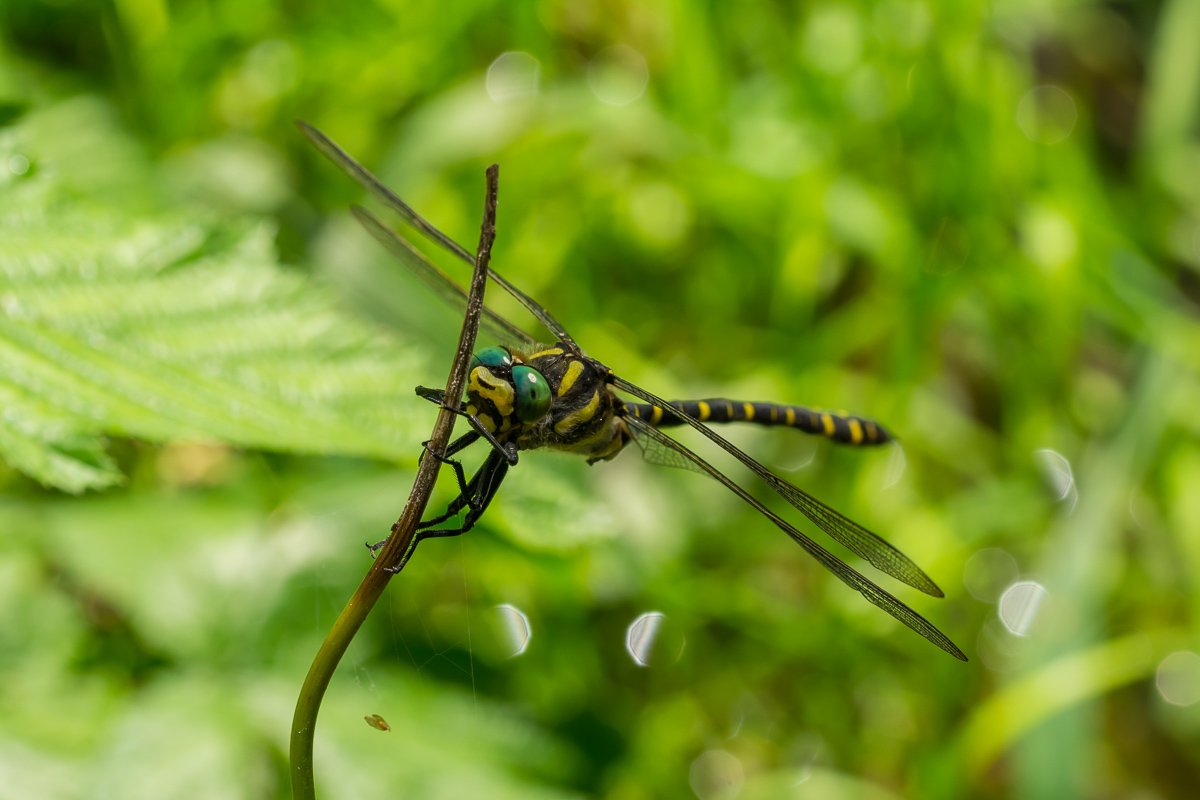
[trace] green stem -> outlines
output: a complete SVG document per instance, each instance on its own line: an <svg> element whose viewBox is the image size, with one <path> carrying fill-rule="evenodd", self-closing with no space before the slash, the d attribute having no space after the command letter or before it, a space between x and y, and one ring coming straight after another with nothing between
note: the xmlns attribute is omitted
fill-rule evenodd
<svg viewBox="0 0 1200 800"><path fill-rule="evenodd" d="M324 640L304 681L294 713L290 746L290 764L294 800L315 800L313 745L316 721L322 699L340 659L393 575L387 568L398 564L410 545L435 484L441 461L435 457L421 460L410 496L399 519L392 527L392 534ZM482 310L488 265L495 236L495 222L498 180L498 165L488 167L484 215L463 327L444 396L453 400L462 397ZM456 415L443 406L439 414L428 445L432 452L444 454L452 432Z"/></svg>

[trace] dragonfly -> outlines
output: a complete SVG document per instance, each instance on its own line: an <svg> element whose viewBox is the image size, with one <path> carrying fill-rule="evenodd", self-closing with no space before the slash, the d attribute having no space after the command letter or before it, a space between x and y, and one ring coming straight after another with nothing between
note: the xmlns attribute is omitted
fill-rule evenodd
<svg viewBox="0 0 1200 800"><path fill-rule="evenodd" d="M867 418L791 405L718 399L669 402L627 380L585 352L550 312L491 268L487 276L526 309L556 340L547 345L485 305L479 324L499 344L479 350L472 356L465 402L448 402L441 390L416 387L418 395L464 416L472 429L449 445L440 459L454 470L459 492L442 514L422 522L395 572L404 566L421 540L465 534L479 521L522 451L546 448L582 455L591 464L612 459L632 443L650 463L685 469L713 478L774 524L838 579L933 644L963 662L969 659L948 637L916 611L820 545L697 454L664 432L664 428L690 426L745 466L815 526L880 571L928 595L944 598L944 593L920 567L885 540L775 474L708 426L712 423L740 422L794 428L852 446L880 445L894 438L883 426ZM296 125L318 150L418 233L473 267L475 255L433 226L323 132L299 120ZM363 207L350 209L365 230L433 292L459 311L466 309L466 291L404 238ZM454 456L482 439L491 447L486 458L470 479ZM458 526L439 527L460 514L464 517ZM637 399L624 401L614 390ZM369 546L376 553L383 542Z"/></svg>

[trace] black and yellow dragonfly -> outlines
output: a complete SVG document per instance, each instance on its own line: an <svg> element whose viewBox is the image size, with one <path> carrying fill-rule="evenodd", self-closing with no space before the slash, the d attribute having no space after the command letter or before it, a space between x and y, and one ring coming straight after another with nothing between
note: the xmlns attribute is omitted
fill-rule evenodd
<svg viewBox="0 0 1200 800"><path fill-rule="evenodd" d="M593 462L612 459L632 441L649 462L692 470L715 479L775 524L836 577L916 632L961 661L968 660L959 648L925 618L809 538L695 453L660 430L669 426L689 425L746 466L821 530L880 570L929 595L942 598L943 592L915 563L883 539L774 474L704 423L751 422L764 425L793 427L849 445L876 445L891 440L887 430L871 420L796 406L723 400L668 402L626 380L584 352L552 314L491 269L488 276L527 309L557 340L546 345L485 306L480 325L502 345L484 348L472 357L465 403L449 405L468 420L472 430L450 444L443 459L455 472L460 492L443 514L423 522L398 570L422 539L460 535L471 529L489 505L520 451L547 448L576 453ZM303 122L296 123L318 149L418 232L473 266L474 255L431 225L327 136ZM440 297L459 309L465 309L467 292L405 240L362 207L352 207L352 213L368 232ZM451 457L483 438L492 448L479 470L468 480L461 465ZM440 390L418 387L417 394L440 404L446 402ZM457 528L437 528L466 509L464 520ZM614 388L644 402L623 402Z"/></svg>

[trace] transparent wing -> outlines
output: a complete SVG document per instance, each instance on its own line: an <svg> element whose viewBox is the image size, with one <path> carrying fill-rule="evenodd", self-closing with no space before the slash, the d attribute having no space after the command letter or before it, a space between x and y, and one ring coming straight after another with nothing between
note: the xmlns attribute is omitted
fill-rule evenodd
<svg viewBox="0 0 1200 800"><path fill-rule="evenodd" d="M644 461L651 464L680 469L711 476L710 472L697 463L697 459L684 454L682 446L665 436L659 437L650 437L641 434L642 428L630 423L630 417L626 415L624 419L635 443L641 452ZM664 443L664 439L671 441L671 447ZM641 418L636 418L638 422L642 422Z"/></svg>
<svg viewBox="0 0 1200 800"><path fill-rule="evenodd" d="M422 217L331 139L313 126L298 120L296 124L302 132L324 155L341 168L381 202L396 212L409 224L432 241L469 264L474 265L475 256L439 230ZM559 340L574 341L559 322L542 306L527 296L495 271L489 268L489 277L517 300Z"/></svg>
<svg viewBox="0 0 1200 800"><path fill-rule="evenodd" d="M465 313L467 300L466 291L398 234L386 226L366 209L353 205L351 212L363 227L394 256L434 292L459 313ZM485 306L480 325L493 337L502 343L521 348L539 344L534 337Z"/></svg>
<svg viewBox="0 0 1200 800"><path fill-rule="evenodd" d="M870 602L888 613L914 631L959 660L967 661L965 654L944 634L910 607L853 569L769 510L738 485L681 444L637 417L625 416L624 421L643 453L652 453L656 462L673 466L682 466L682 462L687 462L687 468L707 474L733 492L774 523L822 565L847 585L859 592ZM665 451L675 454L664 460L658 460Z"/></svg>
<svg viewBox="0 0 1200 800"><path fill-rule="evenodd" d="M877 568L914 588L936 597L943 597L944 593L914 562L886 541L774 474L737 447L694 418L674 407L674 412L689 425L696 429L740 461L824 532ZM614 386L648 403L663 408L673 408L666 401L614 375L612 381Z"/></svg>

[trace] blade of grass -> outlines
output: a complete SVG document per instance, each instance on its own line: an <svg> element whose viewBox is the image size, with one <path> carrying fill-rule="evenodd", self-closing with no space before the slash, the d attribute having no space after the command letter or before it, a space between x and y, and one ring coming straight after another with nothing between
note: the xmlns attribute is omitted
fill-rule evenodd
<svg viewBox="0 0 1200 800"><path fill-rule="evenodd" d="M1102 643L1064 655L998 691L974 709L963 730L960 744L965 766L976 778L984 775L996 759L1025 734L1056 714L1094 699L1125 685L1151 676L1164 656L1173 651L1187 646L1186 632L1180 629L1165 628L1145 631Z"/></svg>
<svg viewBox="0 0 1200 800"><path fill-rule="evenodd" d="M357 589L335 622L318 652L305 679L295 708L290 745L290 766L294 800L316 800L313 765L313 745L316 721L321 701L339 661L393 575L387 568L397 566L411 542L435 484L441 462L435 458L423 458L420 464L410 496L388 540ZM443 396L450 398L462 397L482 311L489 261L494 240L499 167L494 164L487 169L484 214L473 274L469 288L467 309L456 353ZM443 455L453 430L455 414L442 407L429 440L429 450Z"/></svg>

